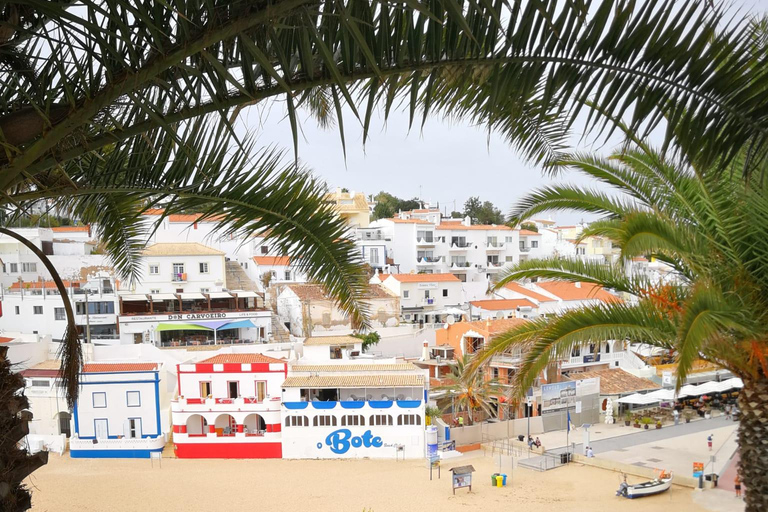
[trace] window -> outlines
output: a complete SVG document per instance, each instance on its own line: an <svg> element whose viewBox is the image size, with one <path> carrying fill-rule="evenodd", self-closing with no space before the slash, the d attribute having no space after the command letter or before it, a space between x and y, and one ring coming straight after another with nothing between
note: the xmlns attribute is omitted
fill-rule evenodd
<svg viewBox="0 0 768 512"><path fill-rule="evenodd" d="M228 398L233 399L235 399L239 397L239 382L237 381L228 381Z"/></svg>
<svg viewBox="0 0 768 512"><path fill-rule="evenodd" d="M513 263L514 261L514 257L512 256L506 256L505 259L505 261L509 263Z"/></svg>
<svg viewBox="0 0 768 512"><path fill-rule="evenodd" d="M421 417L418 415L407 414L405 415L398 415L398 425L421 425Z"/></svg>
<svg viewBox="0 0 768 512"><path fill-rule="evenodd" d="M448 289L443 289L442 292L442 296L444 297L448 297Z"/></svg>
<svg viewBox="0 0 768 512"><path fill-rule="evenodd" d="M342 417L341 426L365 426L365 421L364 416L360 415L346 415Z"/></svg>
<svg viewBox="0 0 768 512"><path fill-rule="evenodd" d="M106 400L106 392L93 392L92 395L92 408L106 408L107 405Z"/></svg>
<svg viewBox="0 0 768 512"><path fill-rule="evenodd" d="M140 407L141 403L140 396L140 391L127 391L126 395L127 403L127 407Z"/></svg>
<svg viewBox="0 0 768 512"><path fill-rule="evenodd" d="M18 264L16 263L10 263L10 273L18 273Z"/></svg>
<svg viewBox="0 0 768 512"><path fill-rule="evenodd" d="M409 299L409 292L408 290L404 290L403 293L403 298L407 299L408 297Z"/></svg>
<svg viewBox="0 0 768 512"><path fill-rule="evenodd" d="M114 302L109 302L103 301L101 302L89 302L87 310L89 314L114 314ZM82 315L86 314L86 302L78 302L75 304L76 314Z"/></svg>
<svg viewBox="0 0 768 512"><path fill-rule="evenodd" d="M56 321L59 321L67 319L66 318L65 308L61 307L62 308L56 307L54 309L54 316Z"/></svg>
<svg viewBox="0 0 768 512"><path fill-rule="evenodd" d="M317 416L313 419L313 426L337 426L337 421L335 416L327 415Z"/></svg>
<svg viewBox="0 0 768 512"><path fill-rule="evenodd" d="M330 359L342 359L342 354L341 347L337 346L331 346L330 349Z"/></svg>
<svg viewBox="0 0 768 512"><path fill-rule="evenodd" d="M22 263L22 272L26 272L30 273L37 272L37 263Z"/></svg>
<svg viewBox="0 0 768 512"><path fill-rule="evenodd" d="M292 280L291 279L291 274L289 270L286 270L284 273L284 279L288 281Z"/></svg>
<svg viewBox="0 0 768 512"><path fill-rule="evenodd" d="M50 387L50 381L48 380L31 380L30 383L31 387L43 387L47 388Z"/></svg>
<svg viewBox="0 0 768 512"><path fill-rule="evenodd" d="M209 266L207 262L200 262L199 265L199 272L202 274L208 274L209 272Z"/></svg>
<svg viewBox="0 0 768 512"><path fill-rule="evenodd" d="M126 437L131 439L136 438L141 438L141 419L137 418L130 418L128 421L128 430L126 433Z"/></svg>
<svg viewBox="0 0 768 512"><path fill-rule="evenodd" d="M538 248L538 241L532 240L531 243L531 248Z"/></svg>
<svg viewBox="0 0 768 512"><path fill-rule="evenodd" d="M150 289L150 294L158 294L160 293L160 289Z"/></svg>
<svg viewBox="0 0 768 512"><path fill-rule="evenodd" d="M183 263L172 263L172 270L173 274L172 277L172 281L185 281L185 267Z"/></svg>
<svg viewBox="0 0 768 512"><path fill-rule="evenodd" d="M498 379L499 377L499 368L495 367L493 368L492 369L492 378L494 379Z"/></svg>
<svg viewBox="0 0 768 512"><path fill-rule="evenodd" d="M571 356L574 357L579 357L580 355L580 349L579 347L575 347L572 349L572 353Z"/></svg>
<svg viewBox="0 0 768 512"><path fill-rule="evenodd" d="M425 299L429 299L430 297L430 290L424 290L424 297Z"/></svg>
<svg viewBox="0 0 768 512"><path fill-rule="evenodd" d="M269 251L269 247L265 245L262 245L260 248L262 256L263 255L267 255Z"/></svg>
<svg viewBox="0 0 768 512"><path fill-rule="evenodd" d="M374 425L379 426L385 425L384 426L390 425L389 426L393 425L393 420L391 415L380 414L378 415L371 415L369 419L369 425L372 426Z"/></svg>
<svg viewBox="0 0 768 512"><path fill-rule="evenodd" d="M20 306L15 306L15 314L18 315L20 314Z"/></svg>
<svg viewBox="0 0 768 512"><path fill-rule="evenodd" d="M378 265L379 263L379 249L377 248L371 248L369 252L370 264L373 265Z"/></svg>
<svg viewBox="0 0 768 512"><path fill-rule="evenodd" d="M514 239L514 238L510 236L506 236L505 238L505 242L508 243L513 243Z"/></svg>
<svg viewBox="0 0 768 512"><path fill-rule="evenodd" d="M266 382L262 381L257 381L256 384L256 397L259 402L263 402L266 396Z"/></svg>
<svg viewBox="0 0 768 512"><path fill-rule="evenodd" d="M159 265L155 264L150 264L149 267L149 274L151 275L155 275L159 274Z"/></svg>
<svg viewBox="0 0 768 512"><path fill-rule="evenodd" d="M286 427L290 426L293 427L305 427L309 426L308 418L305 416L289 416L291 417L286 417L285 424Z"/></svg>
<svg viewBox="0 0 768 512"><path fill-rule="evenodd" d="M42 315L43 313L43 307L41 306L33 306L33 313L36 315Z"/></svg>
<svg viewBox="0 0 768 512"><path fill-rule="evenodd" d="M211 382L209 381L202 381L204 382L200 382L200 394L201 398L206 398L210 396L211 394Z"/></svg>

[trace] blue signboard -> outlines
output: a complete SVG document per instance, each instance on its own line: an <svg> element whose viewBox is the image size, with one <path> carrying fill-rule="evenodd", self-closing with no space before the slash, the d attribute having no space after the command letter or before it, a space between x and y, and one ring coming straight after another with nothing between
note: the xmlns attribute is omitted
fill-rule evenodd
<svg viewBox="0 0 768 512"><path fill-rule="evenodd" d="M338 454L344 454L352 447L364 447L368 448L372 447L377 448L382 447L383 443L381 438L377 436L373 436L372 432L368 430L361 436L352 436L350 429L339 429L329 434L325 440L325 444L330 447L332 452ZM322 448L322 443L318 443L318 449Z"/></svg>

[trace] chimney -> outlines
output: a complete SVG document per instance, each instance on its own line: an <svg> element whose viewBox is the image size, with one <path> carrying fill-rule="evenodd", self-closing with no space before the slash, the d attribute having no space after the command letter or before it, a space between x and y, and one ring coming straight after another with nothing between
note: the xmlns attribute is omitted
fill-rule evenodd
<svg viewBox="0 0 768 512"><path fill-rule="evenodd" d="M425 340L423 343L422 357L421 355L420 361L425 361L429 359L429 355L428 342Z"/></svg>

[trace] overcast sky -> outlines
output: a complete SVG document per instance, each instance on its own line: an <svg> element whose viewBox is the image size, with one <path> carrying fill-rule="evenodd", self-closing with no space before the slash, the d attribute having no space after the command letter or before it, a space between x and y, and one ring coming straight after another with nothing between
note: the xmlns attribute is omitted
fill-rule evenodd
<svg viewBox="0 0 768 512"><path fill-rule="evenodd" d="M490 137L482 127L474 127L466 123L452 123L434 118L428 120L422 132L419 120L409 134L407 113L394 112L385 126L380 117L373 122L366 148L362 147L362 129L351 114L344 117L348 156L345 163L337 128L319 129L313 119L303 121L299 152L300 160L332 188L343 187L371 194L386 191L403 198L419 197L424 200L439 204L450 213L455 206L461 212L464 201L472 195L491 201L506 213L518 198L535 188L558 181L585 184L585 179L569 174L554 180L542 174L541 170L524 162L517 153L497 136ZM290 125L280 104L274 104L268 113L258 106L242 111L239 123L258 134L259 146L274 145L284 148L292 155L293 144ZM732 3L741 10L764 13L768 8L766 0L739 0ZM560 223L571 223L581 220L581 214L560 213L552 217ZM605 154L615 146L609 144L591 149Z"/></svg>

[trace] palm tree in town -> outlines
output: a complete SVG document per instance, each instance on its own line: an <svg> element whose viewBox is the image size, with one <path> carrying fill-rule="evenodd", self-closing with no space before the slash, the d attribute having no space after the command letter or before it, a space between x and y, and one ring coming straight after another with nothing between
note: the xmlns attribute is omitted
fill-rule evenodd
<svg viewBox="0 0 768 512"><path fill-rule="evenodd" d="M724 164L748 144L753 149L746 169L760 165L768 132L764 95L758 94L768 82L763 55L754 51L754 28L705 0L688 1L682 9L669 0L549 2L447 0L387 2L364 0L175 0L164 2L129 0L10 0L0 5L0 201L0 232L36 249L8 228L35 204L94 225L119 275L126 281L140 278L140 255L150 227L140 221L146 208L161 206L166 214L193 212L218 223L222 236L264 233L338 300L342 308L363 326L366 314L358 298L366 283L353 245L345 236L345 227L323 201L324 186L275 148L262 149L235 129L238 114L248 106L266 107L279 102L290 124L297 158L300 111L308 111L323 124L336 126L345 147L343 110L348 110L367 136L374 111L407 110L412 123L433 114L463 118L499 133L531 160L552 159L567 149L570 125L586 111L586 129L610 133L611 115L624 118L634 131L649 132L662 122L686 128L677 146L697 149L702 163L721 156ZM62 378L70 405L77 399L81 352L74 314L57 273L43 253L36 251L63 294L69 328L61 348ZM14 461L0 471L0 498L5 508L24 509L30 496L19 491L19 482L40 463L5 456L15 449L15 438L0 438L0 461ZM24 407L17 402L0 413L0 431L26 428L15 413ZM0 398L14 396L16 382L4 379Z"/></svg>
<svg viewBox="0 0 768 512"><path fill-rule="evenodd" d="M445 392L445 396L440 401L440 407L443 412L451 408L454 413L466 413L470 424L474 423L478 413L491 417L495 416L494 405L503 393L501 386L497 378L488 379L482 368L472 366L472 356L466 353L463 357L450 365L450 374L445 377L445 384L434 388L438 392Z"/></svg>
<svg viewBox="0 0 768 512"><path fill-rule="evenodd" d="M519 279L539 278L594 283L622 294L625 300L571 310L549 320L535 320L496 337L486 351L477 356L480 365L495 354L519 345L526 350L515 381L518 393L528 388L550 362L569 356L574 348L617 339L659 347L675 355L678 387L685 381L697 359L709 361L738 375L745 383L738 402L742 412L738 436L741 458L740 473L746 487L747 509L753 511L768 510L768 188L762 176L744 177L730 170L710 169L670 162L663 155L638 141L638 146L606 158L581 155L561 160L559 164L608 185L616 194L567 185L550 186L525 196L513 210L513 221L519 222L546 210L573 210L602 216L583 231L582 237L597 235L607 237L622 250L618 264L554 258L523 262L506 272L497 286ZM624 265L639 257L655 258L671 268L670 278L654 280Z"/></svg>

